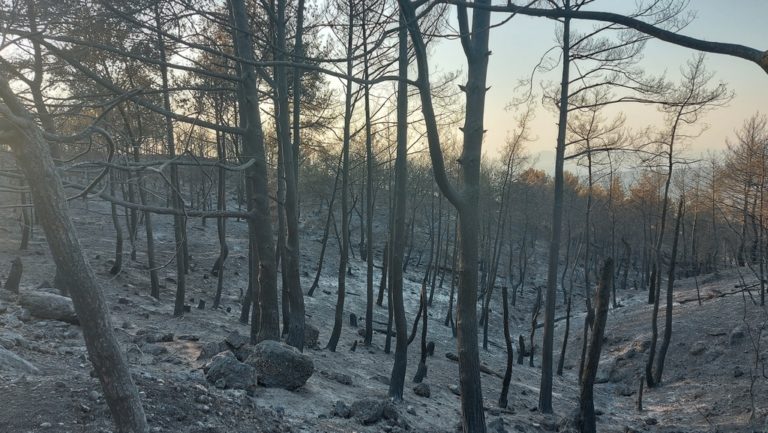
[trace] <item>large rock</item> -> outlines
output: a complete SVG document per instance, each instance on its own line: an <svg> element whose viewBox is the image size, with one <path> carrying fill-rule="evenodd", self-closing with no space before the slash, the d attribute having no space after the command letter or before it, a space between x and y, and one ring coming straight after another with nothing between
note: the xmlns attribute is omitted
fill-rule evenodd
<svg viewBox="0 0 768 433"><path fill-rule="evenodd" d="M0 372L4 373L19 374L26 374L35 375L40 374L39 369L24 359L12 352L0 346Z"/></svg>
<svg viewBox="0 0 768 433"><path fill-rule="evenodd" d="M79 325L79 320L75 312L73 304L71 299L66 297L44 292L22 292L19 300L21 305L29 311L31 315L42 319L55 320L73 324Z"/></svg>
<svg viewBox="0 0 768 433"><path fill-rule="evenodd" d="M255 346L252 353L245 362L257 371L259 383L269 387L277 387L290 390L294 390L304 385L314 371L314 364L311 358L288 345L280 342L267 340L260 343Z"/></svg>
<svg viewBox="0 0 768 433"><path fill-rule="evenodd" d="M204 372L207 380L220 388L225 388L250 390L257 386L257 376L255 371L252 367L237 360L232 352L222 352L212 358L210 362L203 367Z"/></svg>
<svg viewBox="0 0 768 433"><path fill-rule="evenodd" d="M379 422L382 418L394 421L398 421L399 415L397 409L391 401L387 400L383 400L372 398L364 398L353 403L350 408L351 416L355 418L360 424L369 425Z"/></svg>

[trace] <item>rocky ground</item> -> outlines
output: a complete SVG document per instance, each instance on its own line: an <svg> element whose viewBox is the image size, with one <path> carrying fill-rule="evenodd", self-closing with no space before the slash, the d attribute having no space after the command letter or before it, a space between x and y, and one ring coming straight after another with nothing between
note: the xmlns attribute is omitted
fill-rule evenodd
<svg viewBox="0 0 768 433"><path fill-rule="evenodd" d="M228 225L231 249L222 309L210 309L217 279L208 273L218 251L214 222L188 221L193 270L188 278L190 312L181 318L172 318L175 267L171 263L160 270L164 286L160 302L149 296L143 241L138 246L138 261L126 260L123 271L115 277L110 272L114 234L105 204L79 201L71 205L82 243L108 299L114 327L138 383L153 432L454 432L459 419L457 364L445 355L456 351L450 328L442 326L448 301L448 287L439 288L429 314L429 340L435 342L435 354L427 360L428 375L421 387L412 383L419 357L419 340L410 346L405 401L396 405L385 400L393 356L384 352L384 333L375 333L373 346L362 347L362 339L346 318L337 352L323 349L330 333L336 294L336 246L330 242L325 273L315 297L306 297L307 322L319 330L318 344L304 351L315 370L304 385L294 390L247 383L240 387L224 368L243 358L238 336L248 335L248 326L238 323L240 299L247 282L245 224L235 221ZM755 281L748 269L740 269L698 278L703 304L698 304L694 279L681 280L675 287L674 330L662 386L644 390L643 412L636 411L637 392L649 341L651 307L645 304L646 293L631 289L619 294L620 308L610 310L596 396L600 432L764 432L768 406L765 402L768 382L761 369L768 356L765 333L768 314L750 300L758 291L744 292L734 286ZM11 293L0 291L0 432L107 432L113 429L97 380L93 377L79 326L33 316ZM533 366L515 364L507 409L498 409L497 402L506 361L501 325L501 307L492 310L489 350L481 350L486 418L493 432L538 432L563 430L576 404L582 313L574 314L563 377L554 377L554 416L536 412L540 373L538 355ZM25 266L20 288L24 291L45 291L55 272L39 227L28 251L18 251L19 227L15 216L7 210L0 217L0 280L5 281L13 258L20 256ZM303 287L309 288L317 261L322 219L310 216L303 223ZM365 262L353 260L345 312L364 317ZM530 334L531 289L512 310L513 336ZM170 219L156 218L159 263L170 263L173 241ZM423 268L410 267L406 279L407 318L411 322L418 307L418 294ZM386 308L375 307L376 329L384 329L387 318ZM559 321L555 338L558 355L565 321ZM232 355L216 357L219 368L208 364L219 349ZM199 300L207 301L206 309L197 309ZM573 305L584 305L579 297Z"/></svg>

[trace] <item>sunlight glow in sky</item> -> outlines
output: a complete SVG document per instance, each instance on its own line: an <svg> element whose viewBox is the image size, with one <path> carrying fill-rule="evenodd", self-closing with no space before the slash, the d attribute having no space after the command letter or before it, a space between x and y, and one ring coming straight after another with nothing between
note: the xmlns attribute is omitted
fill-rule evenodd
<svg viewBox="0 0 768 433"><path fill-rule="evenodd" d="M543 53L556 44L556 29L562 25L549 19L518 16L506 24L493 30L490 37L491 54L489 65L488 84L491 88L487 96L485 126L487 130L484 152L487 157L494 158L507 135L515 126L514 114L504 110L513 98L513 92L519 79L527 78ZM708 69L716 74L711 83L722 81L736 94L728 106L709 113L702 121L709 128L690 143L688 153L698 155L707 150L724 149L726 138L733 139L733 133L746 118L759 111L768 113L768 76L757 66L745 60L708 53L706 63ZM768 48L768 26L764 23L768 13L768 0L690 0L689 9L696 11L696 19L680 33L708 40L741 44L762 50ZM693 50L654 40L647 44L641 65L649 72L659 74L666 71L668 79L677 81L680 67L695 54ZM556 132L556 117L552 110L538 106L532 131L537 140L527 146L530 153L540 158L537 167L551 172L553 168ZM443 40L433 50L433 71L443 72L467 69L459 40ZM606 110L606 115L611 117L620 111L626 112L628 125L636 130L659 121L656 108L624 105ZM588 9L617 11L631 9L635 0L598 0ZM558 82L560 71L540 76L544 81ZM493 22L501 22L507 15L495 14ZM450 10L451 21L455 23L455 10Z"/></svg>

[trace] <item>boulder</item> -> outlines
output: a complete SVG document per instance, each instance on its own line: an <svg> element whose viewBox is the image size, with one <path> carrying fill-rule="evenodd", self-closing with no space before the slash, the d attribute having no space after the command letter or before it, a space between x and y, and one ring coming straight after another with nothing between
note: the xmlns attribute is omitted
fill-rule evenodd
<svg viewBox="0 0 768 433"><path fill-rule="evenodd" d="M425 383L418 383L413 389L414 393L418 396L429 398L431 394L430 387Z"/></svg>
<svg viewBox="0 0 768 433"><path fill-rule="evenodd" d="M4 373L36 375L40 373L39 369L24 359L12 352L0 346L0 372Z"/></svg>
<svg viewBox="0 0 768 433"><path fill-rule="evenodd" d="M292 390L298 389L305 384L314 371L314 364L311 358L289 345L276 341L266 340L254 346L253 351L246 361L247 364L254 368L258 376L259 383L269 387L277 387Z"/></svg>
<svg viewBox="0 0 768 433"><path fill-rule="evenodd" d="M203 367L204 372L207 380L212 383L221 388L240 389L249 390L255 388L257 384L257 379L255 370L249 365L238 361L231 352L222 352L212 358L210 362Z"/></svg>
<svg viewBox="0 0 768 433"><path fill-rule="evenodd" d="M382 419L397 421L399 417L399 413L393 403L388 400L383 400L372 398L365 398L354 402L350 408L351 416L355 418L360 424L367 425L375 424Z"/></svg>
<svg viewBox="0 0 768 433"><path fill-rule="evenodd" d="M41 319L55 320L73 324L79 325L79 320L75 312L73 304L71 299L66 297L44 292L22 292L19 300L21 305L30 312L31 315Z"/></svg>

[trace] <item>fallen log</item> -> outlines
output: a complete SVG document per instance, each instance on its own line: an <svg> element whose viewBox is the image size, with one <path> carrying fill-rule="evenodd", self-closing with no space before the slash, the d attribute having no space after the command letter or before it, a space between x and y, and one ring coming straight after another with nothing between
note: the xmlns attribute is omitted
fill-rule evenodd
<svg viewBox="0 0 768 433"><path fill-rule="evenodd" d="M19 302L23 307L30 311L31 315L41 319L54 320L60 321L76 325L79 325L79 320L75 312L73 304L71 299L66 297L50 293L42 292L21 292Z"/></svg>

